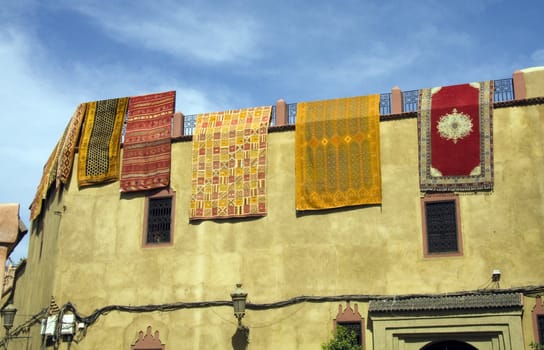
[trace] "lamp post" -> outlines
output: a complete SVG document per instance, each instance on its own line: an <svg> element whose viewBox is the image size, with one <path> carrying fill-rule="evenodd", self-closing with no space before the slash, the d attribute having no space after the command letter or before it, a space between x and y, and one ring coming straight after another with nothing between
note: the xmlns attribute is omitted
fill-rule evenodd
<svg viewBox="0 0 544 350"><path fill-rule="evenodd" d="M230 294L233 302L234 314L238 321L238 328L243 328L242 323L242 319L245 315L245 310L247 295L248 293L242 289L242 284L238 283L235 290Z"/></svg>
<svg viewBox="0 0 544 350"><path fill-rule="evenodd" d="M14 305L10 303L0 311L3 321L3 325L7 332L12 328L15 316L17 310Z"/></svg>
<svg viewBox="0 0 544 350"><path fill-rule="evenodd" d="M12 328L17 310L14 305L10 303L0 311L3 321L3 325L6 330L6 335L5 346L7 349L7 344L10 338L9 334L9 330Z"/></svg>

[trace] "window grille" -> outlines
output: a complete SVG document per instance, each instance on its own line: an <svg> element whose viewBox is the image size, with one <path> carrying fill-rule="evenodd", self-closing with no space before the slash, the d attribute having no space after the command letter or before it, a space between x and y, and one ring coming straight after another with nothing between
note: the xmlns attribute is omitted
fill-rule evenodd
<svg viewBox="0 0 544 350"><path fill-rule="evenodd" d="M537 318L537 325L538 339L540 343L544 343L544 315L538 315Z"/></svg>
<svg viewBox="0 0 544 350"><path fill-rule="evenodd" d="M355 333L357 341L357 345L362 345L362 335L361 322L337 322L337 325L341 326L345 328L349 331L351 331Z"/></svg>
<svg viewBox="0 0 544 350"><path fill-rule="evenodd" d="M343 309L341 303L338 307L338 313L334 321L335 328L341 326L355 333L357 344L363 348L364 342L364 320L358 310L358 304L354 304L354 307L352 308L348 300L345 309Z"/></svg>
<svg viewBox="0 0 544 350"><path fill-rule="evenodd" d="M149 201L148 211L147 234L146 244L169 243L171 239L171 225L172 203L172 197L164 197L160 198L150 198Z"/></svg>
<svg viewBox="0 0 544 350"><path fill-rule="evenodd" d="M436 253L459 252L458 241L457 224L456 205L455 201L447 201L425 202L425 211L427 231L427 237L428 253Z"/></svg>

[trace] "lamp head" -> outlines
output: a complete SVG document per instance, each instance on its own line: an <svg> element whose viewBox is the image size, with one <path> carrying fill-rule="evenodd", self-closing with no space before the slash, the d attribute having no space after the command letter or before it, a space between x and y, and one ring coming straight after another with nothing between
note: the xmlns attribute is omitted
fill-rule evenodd
<svg viewBox="0 0 544 350"><path fill-rule="evenodd" d="M247 295L248 293L242 289L242 284L238 283L235 290L231 294L232 302L233 300L234 315L238 320L239 328L242 324L241 321L245 314L245 310Z"/></svg>
<svg viewBox="0 0 544 350"><path fill-rule="evenodd" d="M4 328L8 331L12 328L14 320L15 315L17 311L17 310L14 305L10 303L0 311L1 316L2 316Z"/></svg>

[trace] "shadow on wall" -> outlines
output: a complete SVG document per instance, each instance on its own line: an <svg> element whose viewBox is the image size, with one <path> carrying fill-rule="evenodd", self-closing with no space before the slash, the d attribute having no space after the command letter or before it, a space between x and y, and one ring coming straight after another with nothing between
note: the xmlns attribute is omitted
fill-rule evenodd
<svg viewBox="0 0 544 350"><path fill-rule="evenodd" d="M233 350L247 350L247 349L249 342L249 328L242 326L243 327L238 327L236 331L232 337L232 344Z"/></svg>

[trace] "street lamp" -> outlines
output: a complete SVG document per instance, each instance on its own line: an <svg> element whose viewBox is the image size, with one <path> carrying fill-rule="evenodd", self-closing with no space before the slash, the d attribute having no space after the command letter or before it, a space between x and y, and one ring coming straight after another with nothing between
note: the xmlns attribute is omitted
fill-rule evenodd
<svg viewBox="0 0 544 350"><path fill-rule="evenodd" d="M3 325L7 332L12 328L15 316L17 310L14 305L10 303L0 311L3 321Z"/></svg>
<svg viewBox="0 0 544 350"><path fill-rule="evenodd" d="M13 326L15 316L17 312L17 308L11 303L0 310L0 316L2 317L3 325L6 330L6 334L5 339L0 342L3 346L4 350L8 348L8 342L12 339L27 339L27 348L28 346L28 340L32 337L28 336L10 336L9 331Z"/></svg>
<svg viewBox="0 0 544 350"><path fill-rule="evenodd" d="M245 310L247 295L248 293L242 290L242 284L238 283L235 290L230 294L233 302L234 314L238 321L238 328L242 328L242 319L245 315Z"/></svg>

